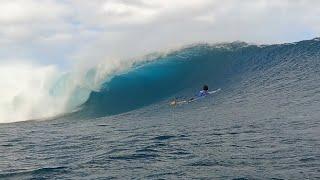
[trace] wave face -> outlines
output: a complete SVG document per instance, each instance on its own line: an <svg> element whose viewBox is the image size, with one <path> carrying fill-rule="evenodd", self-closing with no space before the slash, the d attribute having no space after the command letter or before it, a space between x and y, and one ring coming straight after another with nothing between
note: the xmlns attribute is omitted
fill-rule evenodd
<svg viewBox="0 0 320 180"><path fill-rule="evenodd" d="M239 42L212 45L204 44L191 46L160 56L146 60L140 59L135 61L121 62L117 61L105 63L83 71L67 73L61 73L55 67L11 66L1 66L1 72L2 78L13 72L15 74L14 81L5 81L1 92L4 98L0 99L0 123L4 123L32 119L41 119L64 114L68 117L83 118L93 118L122 113L175 97L184 96L191 96L201 88L203 84L208 84L211 89L222 88L226 91L231 90L233 85L242 80L262 73L275 79L280 78L280 74L295 72L295 78L304 78L310 72L319 72L320 40L316 39L287 44L269 45L260 46ZM275 70L271 73L270 69Z"/></svg>
<svg viewBox="0 0 320 180"><path fill-rule="evenodd" d="M168 100L174 96L190 96L199 90L203 84L208 84L211 89L224 88L225 90L232 89L232 85L240 79L256 75L260 73L266 73L265 76L272 76L276 79L279 74L297 72L297 78L302 78L307 74L319 70L320 46L319 38L311 40L288 44L260 46L237 42L227 44L209 45L198 45L190 47L153 59L153 61L136 66L126 73L119 75L113 77L111 81L103 84L101 91L91 93L87 101L81 106L81 110L72 116L88 118L99 117L126 112L163 100ZM267 74L269 69L274 69L278 73Z"/></svg>

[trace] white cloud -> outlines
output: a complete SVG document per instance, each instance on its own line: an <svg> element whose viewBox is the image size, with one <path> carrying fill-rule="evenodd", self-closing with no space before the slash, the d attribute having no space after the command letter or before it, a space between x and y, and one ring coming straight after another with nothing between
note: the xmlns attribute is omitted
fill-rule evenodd
<svg viewBox="0 0 320 180"><path fill-rule="evenodd" d="M46 53L50 57L55 56L65 59L80 50L82 54L94 54L95 58L106 58L110 56L128 56L146 53L164 48L168 48L195 42L212 42L242 40L253 42L268 43L300 40L319 35L320 29L319 19L320 15L320 1L316 0L227 0L223 1L213 0L101 0L40 0L0 0L0 56L17 56L15 49L19 49L25 53L34 55Z"/></svg>
<svg viewBox="0 0 320 180"><path fill-rule="evenodd" d="M56 31L69 31L68 27L66 27L69 22L66 22L66 18L70 15L69 7L51 0L44 0L40 1L34 0L2 0L0 3L0 41L0 45L7 46L19 46L19 44L23 44L25 42L31 42L37 39L42 36L48 36L52 35L55 36Z"/></svg>
<svg viewBox="0 0 320 180"><path fill-rule="evenodd" d="M57 20L67 13L66 10L67 10L65 6L54 1L46 0L39 1L33 0L2 0L0 3L0 23L6 23L10 24L15 23L33 23L38 21L45 22L49 20Z"/></svg>
<svg viewBox="0 0 320 180"><path fill-rule="evenodd" d="M320 30L320 0L178 0L0 0L0 83L2 94L6 94L0 103L0 117L12 117L8 119L20 119L35 118L43 112L43 108L51 109L47 115L55 114L63 110L64 98L48 100L45 82L49 81L60 72L53 64L64 65L75 62L77 71L81 72L99 61L104 60L106 67L113 67L102 72L113 72L124 63L118 59L126 59L152 52L198 42L221 42L238 40L262 43L274 43L295 41L319 36ZM68 84L68 88L83 85L83 81L75 81L78 83ZM60 107L60 110L51 107ZM100 78L107 75L103 73ZM90 92L86 92L86 98ZM49 108L42 105L50 105ZM69 97L67 92L65 98ZM13 64L12 61L18 61ZM27 62L31 61L31 65ZM18 109L20 113L16 113Z"/></svg>
<svg viewBox="0 0 320 180"><path fill-rule="evenodd" d="M128 24L137 23L145 23L152 20L157 14L158 12L154 9L146 7L140 7L136 5L132 5L114 1L109 1L105 3L104 3L102 7L103 13L102 11L102 16L106 16L106 22L108 23L119 24L124 23Z"/></svg>

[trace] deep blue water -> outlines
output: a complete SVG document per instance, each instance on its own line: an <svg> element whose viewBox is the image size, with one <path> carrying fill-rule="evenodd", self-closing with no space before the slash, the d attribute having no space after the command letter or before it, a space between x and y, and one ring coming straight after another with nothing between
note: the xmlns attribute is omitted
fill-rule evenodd
<svg viewBox="0 0 320 180"><path fill-rule="evenodd" d="M105 84L101 92L92 93L89 99L82 107L81 111L67 116L45 121L30 121L0 125L0 179L7 179L193 179L320 179L320 41L315 39L291 44L264 46L257 46L240 43L225 44L224 47L204 45L195 46L164 56L116 77L110 82ZM192 96L206 82L211 89L222 88L219 93L193 103L175 107L168 106L168 101L175 97L183 98Z"/></svg>

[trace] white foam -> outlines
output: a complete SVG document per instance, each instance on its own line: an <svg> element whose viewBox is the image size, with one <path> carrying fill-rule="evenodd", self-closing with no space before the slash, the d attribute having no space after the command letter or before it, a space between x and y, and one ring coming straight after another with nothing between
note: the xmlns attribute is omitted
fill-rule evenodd
<svg viewBox="0 0 320 180"><path fill-rule="evenodd" d="M111 79L112 76L118 73L122 72L130 67L130 63L124 63L120 61L108 61L108 63L101 64L89 69L84 69L68 72L68 73L59 71L57 67L52 65L48 66L42 66L24 63L12 63L0 64L0 92L1 96L0 101L0 123L7 123L35 119L39 119L46 118L73 111L76 109L88 99L91 91L99 91L103 83Z"/></svg>

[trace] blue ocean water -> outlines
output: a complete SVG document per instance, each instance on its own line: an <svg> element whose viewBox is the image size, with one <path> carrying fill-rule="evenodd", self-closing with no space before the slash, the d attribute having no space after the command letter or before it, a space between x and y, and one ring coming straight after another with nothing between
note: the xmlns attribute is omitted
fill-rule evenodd
<svg viewBox="0 0 320 180"><path fill-rule="evenodd" d="M87 101L78 112L49 120L41 120L4 124L0 124L0 179L7 179L320 179L320 42L318 38L289 44L258 46L239 42L216 45L195 45L154 59L147 63L139 64L128 72L115 76L111 81L104 84L101 91L92 93ZM182 99L192 97L204 84L208 84L211 90L222 88L220 92L195 102L175 107L168 106L168 102L174 98Z"/></svg>

